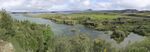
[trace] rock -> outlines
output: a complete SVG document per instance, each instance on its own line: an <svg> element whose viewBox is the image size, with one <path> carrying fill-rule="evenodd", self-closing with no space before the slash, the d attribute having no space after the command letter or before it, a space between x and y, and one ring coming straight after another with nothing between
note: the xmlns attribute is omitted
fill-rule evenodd
<svg viewBox="0 0 150 52"><path fill-rule="evenodd" d="M2 40L0 40L0 52L14 52L14 49L12 43L6 42Z"/></svg>

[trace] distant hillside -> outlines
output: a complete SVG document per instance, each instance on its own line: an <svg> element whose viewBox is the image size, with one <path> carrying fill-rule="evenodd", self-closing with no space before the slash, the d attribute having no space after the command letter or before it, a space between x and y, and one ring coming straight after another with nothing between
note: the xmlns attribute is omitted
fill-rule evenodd
<svg viewBox="0 0 150 52"><path fill-rule="evenodd" d="M22 13L20 14L33 13L57 13L64 14L77 13L89 12L94 13L92 12L96 13L94 12L99 13L99 12L102 13L107 13L111 12L116 13L150 13L150 11L146 10L140 11L136 9L131 9L117 10L95 10L89 9L85 10L78 10L64 11L43 11L45 10L41 11L40 10L38 11L14 11L10 13L16 14L20 13L18 14Z"/></svg>

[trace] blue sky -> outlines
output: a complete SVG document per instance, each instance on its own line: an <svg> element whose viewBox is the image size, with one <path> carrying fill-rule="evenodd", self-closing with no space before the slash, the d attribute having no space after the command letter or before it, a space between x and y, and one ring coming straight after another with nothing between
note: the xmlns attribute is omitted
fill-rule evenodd
<svg viewBox="0 0 150 52"><path fill-rule="evenodd" d="M134 9L145 10L149 10L150 8L150 0L0 0L0 8L3 8L10 11L24 11L43 10L55 11L74 10L84 10L88 9L99 10L106 10L121 9Z"/></svg>

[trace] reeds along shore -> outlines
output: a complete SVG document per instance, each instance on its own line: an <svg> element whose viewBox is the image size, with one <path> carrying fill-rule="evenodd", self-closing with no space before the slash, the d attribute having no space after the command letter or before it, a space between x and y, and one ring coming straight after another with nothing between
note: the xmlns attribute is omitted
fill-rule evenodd
<svg viewBox="0 0 150 52"><path fill-rule="evenodd" d="M148 38L147 37L144 41L130 45L123 49L112 48L110 44L105 42L106 41L99 39L101 38L96 39L92 39L88 36L85 34L79 34L72 37L68 36L55 36L51 30L49 26L38 24L32 23L28 21L19 21L11 19L11 17L7 12L3 10L4 11L0 11L0 39L6 41L11 42L13 45L15 49L15 52L146 52L150 51L149 44L150 46L150 39ZM110 22L101 25L105 27L107 25L112 22L117 23L116 25L120 26L118 27L113 27L116 29L112 29L110 28L112 27L107 27L111 29L108 29L109 30L115 30L115 33L112 34L117 35L121 34L122 35L126 29L127 31L130 26L131 26L131 28L129 29L132 29L132 27L130 23L129 22L131 21L132 24L132 21L134 21L129 19L128 23L129 23L130 24L128 25L119 24L121 23L119 22L123 20L115 19L117 20L113 19L115 20L110 20ZM138 21L140 22L145 26L139 26L139 24L141 24L136 22L133 26L137 26L137 31L142 32L141 30L142 28L143 32L148 32L149 34L149 27L146 26L150 24L146 21ZM94 22L97 20L92 21L91 19L87 19L90 21ZM95 26L90 24L89 24L89 26ZM102 23L104 23L105 20L101 22ZM140 34L141 35L144 33ZM125 23L127 23L126 21ZM98 25L100 25L99 23ZM115 37L117 36L113 36ZM85 24L86 26L86 23ZM119 31L119 34L118 33Z"/></svg>

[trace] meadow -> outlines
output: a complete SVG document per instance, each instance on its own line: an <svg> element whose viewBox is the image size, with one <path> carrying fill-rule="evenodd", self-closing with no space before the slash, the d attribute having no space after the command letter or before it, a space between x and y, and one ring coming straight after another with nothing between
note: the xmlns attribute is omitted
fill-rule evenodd
<svg viewBox="0 0 150 52"><path fill-rule="evenodd" d="M108 46L107 46L108 44L103 41L99 39L95 40L90 39L88 36L84 35L80 34L82 35L75 35L77 36L70 38L72 37L66 36L54 36L53 32L51 31L50 27L49 27L46 25L32 23L28 21L18 21L14 19L12 19L10 15L4 10L5 11L1 11L0 16L1 17L0 22L1 22L0 25L0 39L5 41L10 42L12 43L15 50L15 52L92 52L90 51L94 52L98 52L107 51ZM90 43L87 43L88 42Z"/></svg>
<svg viewBox="0 0 150 52"><path fill-rule="evenodd" d="M87 12L85 13L79 13L63 14L40 14L32 16L34 17L38 17L48 19L53 21L57 23L69 25L73 25L80 24L84 25L86 27L94 29L100 31L113 31L112 35L111 36L111 37L119 42L123 40L125 40L123 39L129 35L129 33L133 32L142 36L149 36L150 34L150 22L149 18L146 17L145 19L145 16L138 16L138 14L135 15L131 14L130 15L118 13L101 13L91 12ZM140 12L139 14L141 14Z"/></svg>
<svg viewBox="0 0 150 52"><path fill-rule="evenodd" d="M101 38L91 39L88 35L84 34L78 34L74 36L55 36L51 30L52 29L48 26L43 24L37 24L27 21L19 21L11 18L11 16L4 10L0 12L0 39L6 41L10 42L12 43L14 48L15 48L15 52L149 52L150 50L150 41L148 34L145 34L141 33L140 35L146 36L147 38L141 42L138 42L134 44L129 45L125 48L116 48L110 47L113 45L109 45L111 44L104 42L106 41L99 39ZM53 15L56 17L54 17L49 14L42 14L42 17L41 15L37 17L41 17L52 20L56 20L51 18L55 18L61 20L77 20L77 24L82 24L86 26L91 26L91 28L96 28L94 27L96 22L97 22L99 26L101 22L101 25L100 27L104 27L103 31L104 30L114 30L113 33L112 37L117 38L118 38L117 41L121 41L120 38L127 29L125 28L128 28L130 29L136 26L137 26L136 32L144 32L149 33L149 20L139 21L137 21L138 23L134 23L133 21L134 24L134 26L132 26L133 24L130 23L132 23L133 19L124 19L126 20L130 20L127 22L132 22L125 25L121 23L120 22L122 22L122 17L121 19L115 16L121 16L119 15L113 15L109 14L105 15L99 15L93 14L93 15L81 14L83 15L77 14L72 14L68 17L65 16L65 18L61 16L61 17L58 15ZM113 29L110 27L113 25L109 23L113 23L112 22L116 23L115 26L117 25L120 27ZM96 18L93 18L89 16L96 16ZM89 23L85 20L92 21L90 23ZM140 25L145 25L141 27L137 27ZM108 19L111 22L107 22ZM109 27L106 26L109 24L110 24ZM72 17L70 19L70 16L74 16ZM81 16L81 18L78 17L79 16ZM105 20L106 20L106 22L104 22ZM77 16L77 17L73 17L76 16ZM102 18L99 17L101 16ZM104 23L103 25L102 22ZM142 29L143 31L140 30ZM116 22L117 20L117 24ZM119 20L119 24L118 23ZM142 22L140 23L138 22ZM132 27L130 28L128 27ZM119 39L118 37L119 35ZM108 28L105 28L106 27Z"/></svg>

